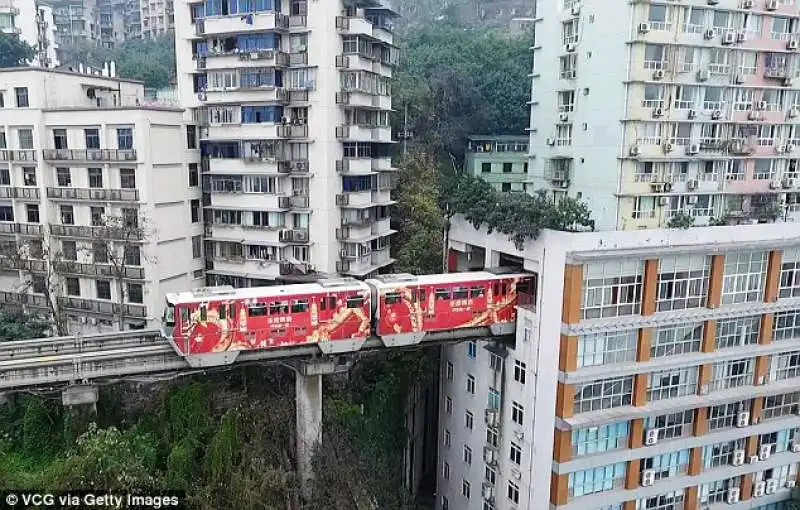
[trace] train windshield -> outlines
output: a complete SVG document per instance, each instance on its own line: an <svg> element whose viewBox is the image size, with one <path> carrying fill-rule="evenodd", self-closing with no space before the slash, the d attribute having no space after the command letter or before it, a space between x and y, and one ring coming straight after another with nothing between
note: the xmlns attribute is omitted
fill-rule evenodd
<svg viewBox="0 0 800 510"><path fill-rule="evenodd" d="M164 312L163 320L165 325L169 327L175 327L175 309L172 303L167 302L167 305Z"/></svg>

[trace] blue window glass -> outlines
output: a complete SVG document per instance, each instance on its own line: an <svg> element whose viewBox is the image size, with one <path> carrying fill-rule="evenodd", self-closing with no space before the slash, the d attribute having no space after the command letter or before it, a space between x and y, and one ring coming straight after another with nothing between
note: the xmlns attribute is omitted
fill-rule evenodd
<svg viewBox="0 0 800 510"><path fill-rule="evenodd" d="M614 490L615 480L624 478L626 470L626 464L623 462L615 464L570 473L568 477L568 484L569 492L572 497L579 497L584 495L601 492Z"/></svg>
<svg viewBox="0 0 800 510"><path fill-rule="evenodd" d="M242 70L240 77L240 86L244 88L271 87L275 86L275 73L274 69L268 68L262 69L250 69Z"/></svg>
<svg viewBox="0 0 800 510"><path fill-rule="evenodd" d="M470 341L467 345L467 356L472 359L476 359L477 353L477 346L476 342L472 341Z"/></svg>
<svg viewBox="0 0 800 510"><path fill-rule="evenodd" d="M347 176L342 178L343 190L345 192L357 192L368 191L372 189L372 176Z"/></svg>
<svg viewBox="0 0 800 510"><path fill-rule="evenodd" d="M133 135L132 128L118 128L117 133L118 149L123 150L133 150Z"/></svg>
<svg viewBox="0 0 800 510"><path fill-rule="evenodd" d="M224 159L234 159L239 158L241 153L239 142L221 142L209 143L201 142L201 155L205 157Z"/></svg>
<svg viewBox="0 0 800 510"><path fill-rule="evenodd" d="M629 423L626 421L595 427L591 427L573 430L572 435L572 440L573 450L576 456L598 453L619 448L622 448L626 446L629 430Z"/></svg>
<svg viewBox="0 0 800 510"><path fill-rule="evenodd" d="M242 123L275 123L279 121L283 115L283 111L282 107L276 106L242 106Z"/></svg>
<svg viewBox="0 0 800 510"><path fill-rule="evenodd" d="M491 409L499 409L501 405L501 394L495 388L490 388L488 392L488 398L487 407Z"/></svg>
<svg viewBox="0 0 800 510"><path fill-rule="evenodd" d="M206 42L198 42L196 48L196 54L200 56L206 56L208 53L208 43Z"/></svg>

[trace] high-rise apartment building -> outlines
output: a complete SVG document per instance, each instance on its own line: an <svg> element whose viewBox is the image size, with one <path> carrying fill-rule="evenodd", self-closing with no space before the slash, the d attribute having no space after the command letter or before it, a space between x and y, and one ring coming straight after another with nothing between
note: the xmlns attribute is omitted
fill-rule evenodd
<svg viewBox="0 0 800 510"><path fill-rule="evenodd" d="M205 247L209 283L248 286L266 283L277 278L317 272L367 276L391 264L389 210L394 179L390 151L393 142L390 124L392 70L398 60L392 34L394 11L376 2L258 0L254 2L212 1L198 2L183 0L175 4L179 95L199 126L204 197Z"/></svg>
<svg viewBox="0 0 800 510"><path fill-rule="evenodd" d="M170 31L174 30L175 19L174 18L174 4L172 0L140 0L140 12L139 16L140 22L141 37L150 38L155 38L166 34Z"/></svg>
<svg viewBox="0 0 800 510"><path fill-rule="evenodd" d="M199 155L194 128L183 121L183 110L144 104L144 84L118 78L31 68L0 69L0 308L14 304L54 310L78 327L93 328L155 326L161 314L164 294L203 286L202 231L200 204Z"/></svg>
<svg viewBox="0 0 800 510"><path fill-rule="evenodd" d="M696 224L771 221L797 221L800 217L800 89L798 80L800 30L796 0L699 0L679 3L650 1L616 4L591 0L539 2L535 29L531 145L536 156L530 170L536 188L548 186L556 196L568 194L587 200L601 229L634 229L664 226L676 215L694 216Z"/></svg>
<svg viewBox="0 0 800 510"><path fill-rule="evenodd" d="M449 233L452 271L516 264L537 275L535 298L518 307L517 336L506 343L463 343L445 347L442 359L437 509L444 510L784 510L798 480L800 451L800 239L795 224L587 233L544 232L519 251L506 235L479 230L457 217Z"/></svg>
<svg viewBox="0 0 800 510"><path fill-rule="evenodd" d="M56 30L52 7L33 0L0 0L0 33L13 34L17 35L25 42L36 50L36 57L31 61L31 65L46 67L55 67L59 65L56 52L58 47L56 40Z"/></svg>

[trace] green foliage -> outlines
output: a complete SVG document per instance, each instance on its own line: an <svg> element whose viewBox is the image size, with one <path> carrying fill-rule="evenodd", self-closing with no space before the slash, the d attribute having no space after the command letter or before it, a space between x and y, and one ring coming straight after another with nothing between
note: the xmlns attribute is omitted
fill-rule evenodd
<svg viewBox="0 0 800 510"><path fill-rule="evenodd" d="M199 458L197 445L195 440L189 437L185 437L172 447L166 462L165 482L165 486L173 490L185 490L189 489L196 474L196 469Z"/></svg>
<svg viewBox="0 0 800 510"><path fill-rule="evenodd" d="M52 433L58 419L58 403L54 406L49 402L33 396L28 396L24 400L24 405L22 451L30 457L39 458L51 455L58 447L59 436Z"/></svg>
<svg viewBox="0 0 800 510"><path fill-rule="evenodd" d="M441 206L448 216L460 214L477 229L486 223L488 234L496 231L508 235L518 249L522 249L526 240L537 238L542 229L570 231L594 229L594 222L591 218L591 214L585 203L569 197L563 198L556 204L543 189L532 195L522 193L506 193L498 192L487 182L469 175L444 177Z"/></svg>
<svg viewBox="0 0 800 510"><path fill-rule="evenodd" d="M18 34L5 34L0 31L0 68L23 66L27 65L27 62L34 58L36 53L35 49L22 40Z"/></svg>
<svg viewBox="0 0 800 510"><path fill-rule="evenodd" d="M695 217L688 214L684 212L679 212L668 220L667 227L672 228L687 229L693 226L695 222Z"/></svg>
<svg viewBox="0 0 800 510"><path fill-rule="evenodd" d="M724 226L728 225L729 221L729 219L726 215L722 215L724 216L710 218L709 222L709 226Z"/></svg>
<svg viewBox="0 0 800 510"><path fill-rule="evenodd" d="M774 199L769 199L755 209L755 217L762 222L774 222L784 214L784 208L778 200Z"/></svg>
<svg viewBox="0 0 800 510"><path fill-rule="evenodd" d="M0 312L0 342L29 339L40 338L49 336L50 328L50 324L40 316L26 313L19 309L6 308Z"/></svg>
<svg viewBox="0 0 800 510"><path fill-rule="evenodd" d="M220 426L216 433L212 438L208 449L205 461L205 467L212 484L221 487L226 483L228 471L235 461L239 437L236 412L228 411L223 417Z"/></svg>

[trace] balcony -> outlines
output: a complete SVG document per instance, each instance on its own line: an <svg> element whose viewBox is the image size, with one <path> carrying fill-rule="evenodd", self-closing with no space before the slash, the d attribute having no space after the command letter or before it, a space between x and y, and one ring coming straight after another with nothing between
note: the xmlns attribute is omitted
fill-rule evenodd
<svg viewBox="0 0 800 510"><path fill-rule="evenodd" d="M206 66L207 70L222 69L228 69L232 67L237 67L242 68L272 66L285 67L290 64L290 59L289 54L273 49L261 49L263 50L245 51L236 50L230 51L209 53L204 57L207 61ZM243 89L246 87L239 87Z"/></svg>
<svg viewBox="0 0 800 510"><path fill-rule="evenodd" d="M296 53L289 53L289 66L302 66L308 64L308 52L298 52Z"/></svg>
<svg viewBox="0 0 800 510"><path fill-rule="evenodd" d="M279 232L279 241L285 243L309 243L309 234L308 230L292 229L284 229Z"/></svg>
<svg viewBox="0 0 800 510"><path fill-rule="evenodd" d="M76 161L89 162L93 161L114 162L133 162L137 161L137 153L135 149L126 150L118 149L44 149L43 154L44 160L49 161Z"/></svg>
<svg viewBox="0 0 800 510"><path fill-rule="evenodd" d="M301 28L307 26L307 15L289 15L289 28Z"/></svg>
<svg viewBox="0 0 800 510"><path fill-rule="evenodd" d="M136 266L121 266L116 268L109 264L103 264L72 262L70 263L65 261L63 264L63 273L103 278L121 278L127 280L145 280L145 275L144 268Z"/></svg>
<svg viewBox="0 0 800 510"><path fill-rule="evenodd" d="M37 161L37 154L36 150L22 150L0 149L0 161L10 161L29 162L33 162Z"/></svg>
<svg viewBox="0 0 800 510"><path fill-rule="evenodd" d="M42 225L38 224L16 223L10 223L0 222L0 234L16 234L32 236L42 236Z"/></svg>
<svg viewBox="0 0 800 510"><path fill-rule="evenodd" d="M346 158L336 161L336 172L343 175L360 175L358 174L367 175L373 173L372 160L368 158Z"/></svg>
<svg viewBox="0 0 800 510"><path fill-rule="evenodd" d="M295 192L289 199L290 208L303 209L309 208L310 203L309 200L309 196L305 193Z"/></svg>
<svg viewBox="0 0 800 510"><path fill-rule="evenodd" d="M50 231L51 235L61 237L70 237L86 239L99 239L104 240L110 237L117 239L122 240L131 240L142 241L144 238L144 233L139 229L111 229L101 226L86 226L66 225L50 224Z"/></svg>
<svg viewBox="0 0 800 510"><path fill-rule="evenodd" d="M0 291L0 304L17 305L26 305L38 308L48 308L47 300L44 296L40 295L24 293L19 293L4 291Z"/></svg>
<svg viewBox="0 0 800 510"><path fill-rule="evenodd" d="M47 195L50 199L73 200L105 201L112 202L135 202L139 201L139 191L135 189L117 189L95 188L78 188L56 187L47 187Z"/></svg>
<svg viewBox="0 0 800 510"><path fill-rule="evenodd" d="M288 103L304 103L309 101L309 90L289 90Z"/></svg>
<svg viewBox="0 0 800 510"><path fill-rule="evenodd" d="M308 126L303 124L298 125L284 125L278 126L277 135L280 138L299 139L303 139L308 137Z"/></svg>
<svg viewBox="0 0 800 510"><path fill-rule="evenodd" d="M341 218L341 223L342 227L366 227L370 226L374 222L369 216L365 216L351 217L346 216ZM353 235L352 231L348 230L349 235Z"/></svg>
<svg viewBox="0 0 800 510"><path fill-rule="evenodd" d="M10 187L0 187L0 198L10 199L14 198L29 199L40 199L40 192L38 188Z"/></svg>
<svg viewBox="0 0 800 510"><path fill-rule="evenodd" d="M308 160L300 159L295 160L284 160L278 162L278 173L301 176L308 175L310 171Z"/></svg>
<svg viewBox="0 0 800 510"><path fill-rule="evenodd" d="M246 33L259 32L280 29L289 29L289 17L280 13L272 12L263 12L244 15L239 14L224 16L215 16L205 18L203 22L202 33L208 34ZM195 26L199 27L199 23Z"/></svg>
<svg viewBox="0 0 800 510"><path fill-rule="evenodd" d="M372 142L390 143L392 141L391 134L391 128L387 126L357 125L342 125L336 127L336 138L342 140L348 140Z"/></svg>
<svg viewBox="0 0 800 510"><path fill-rule="evenodd" d="M146 318L146 307L141 304L120 304L108 301L71 297L62 297L58 299L58 305L65 310L72 311L81 311L93 313L113 315L120 315L130 318Z"/></svg>
<svg viewBox="0 0 800 510"><path fill-rule="evenodd" d="M387 264L391 262L390 251L389 246L376 250L372 250L371 254L371 264L374 266L382 266Z"/></svg>

